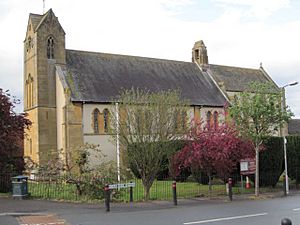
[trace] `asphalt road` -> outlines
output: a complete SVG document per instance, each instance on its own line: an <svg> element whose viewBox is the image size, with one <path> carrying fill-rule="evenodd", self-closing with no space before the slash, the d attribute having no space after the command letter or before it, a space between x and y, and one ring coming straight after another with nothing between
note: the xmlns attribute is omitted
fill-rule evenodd
<svg viewBox="0 0 300 225"><path fill-rule="evenodd" d="M131 206L127 205L112 205L110 213L105 212L103 205L87 204L78 204L54 202L31 200L19 201L8 199L0 199L0 225L14 225L18 224L16 215L21 214L25 215L33 213L36 214L54 215L72 225L172 225L189 225L196 224L219 225L279 225L282 218L288 217L293 221L293 225L300 224L300 195L279 198L260 200L238 200L231 202L220 200L207 201L199 200L188 201L184 200L180 200L178 206L172 206L171 202L136 203Z"/></svg>
<svg viewBox="0 0 300 225"><path fill-rule="evenodd" d="M291 219L294 225L300 224L300 196L296 197L281 198L264 200L242 201L208 204L189 206L179 206L176 208L171 208L167 209L124 212L112 212L104 214L97 214L83 213L79 215L72 215L68 214L60 215L73 225L146 225L186 225L197 224L220 225L274 225L280 224L281 219L287 217Z"/></svg>

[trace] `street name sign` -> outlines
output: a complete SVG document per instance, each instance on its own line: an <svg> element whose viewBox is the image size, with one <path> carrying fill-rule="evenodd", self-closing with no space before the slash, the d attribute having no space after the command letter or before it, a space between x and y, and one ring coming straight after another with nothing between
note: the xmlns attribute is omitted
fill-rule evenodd
<svg viewBox="0 0 300 225"><path fill-rule="evenodd" d="M135 182L132 182L128 183L114 184L109 185L109 189L115 189L126 188L135 187Z"/></svg>

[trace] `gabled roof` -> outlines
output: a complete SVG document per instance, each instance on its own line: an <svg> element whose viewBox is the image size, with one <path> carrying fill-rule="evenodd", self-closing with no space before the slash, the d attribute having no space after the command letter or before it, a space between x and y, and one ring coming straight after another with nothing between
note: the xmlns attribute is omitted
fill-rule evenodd
<svg viewBox="0 0 300 225"><path fill-rule="evenodd" d="M37 31L41 26L48 16L51 16L57 19L57 18L54 13L52 9L49 9L45 14L41 15L37 14L33 14L31 12L29 16L29 20L33 21L32 22L34 32L35 31ZM64 33L64 31L60 24L58 23L62 30Z"/></svg>
<svg viewBox="0 0 300 225"><path fill-rule="evenodd" d="M95 102L99 103L110 102L120 94L121 89L126 89L137 88L146 89L152 92L156 92L162 90L179 90L182 94L183 98L188 99L191 105L214 106L224 106L226 102L225 98L218 88L207 74L203 74L195 63L142 57L90 52L66 50L66 58L67 64L63 72L65 80L71 90L71 100L76 101Z"/></svg>
<svg viewBox="0 0 300 225"><path fill-rule="evenodd" d="M288 133L291 135L300 135L300 119L291 119L288 124Z"/></svg>
<svg viewBox="0 0 300 225"><path fill-rule="evenodd" d="M210 63L208 72L211 74L218 84L223 83L225 87L226 91L239 92L244 91L248 85L252 82L272 82L272 80L268 77L266 73L262 68L260 69L256 69L244 68L227 66L219 65L211 65Z"/></svg>

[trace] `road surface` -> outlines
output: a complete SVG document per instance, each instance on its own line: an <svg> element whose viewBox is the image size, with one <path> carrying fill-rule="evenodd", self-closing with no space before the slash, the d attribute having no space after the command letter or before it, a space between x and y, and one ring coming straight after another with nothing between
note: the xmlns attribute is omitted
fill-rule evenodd
<svg viewBox="0 0 300 225"><path fill-rule="evenodd" d="M195 224L214 225L279 225L282 218L288 217L293 221L293 225L300 224L300 195L286 197L260 200L238 200L231 202L220 200L207 201L199 200L190 201L182 200L178 200L178 206L173 206L172 202L139 203L135 203L131 206L127 205L112 205L111 212L107 213L102 205L64 203L43 201L31 200L20 201L5 199L7 200L0 199L0 225L8 225L25 224L24 221L34 221L34 218L25 218L29 215L33 216L43 216L48 217L51 225L56 218L59 224L82 225L191 225Z"/></svg>

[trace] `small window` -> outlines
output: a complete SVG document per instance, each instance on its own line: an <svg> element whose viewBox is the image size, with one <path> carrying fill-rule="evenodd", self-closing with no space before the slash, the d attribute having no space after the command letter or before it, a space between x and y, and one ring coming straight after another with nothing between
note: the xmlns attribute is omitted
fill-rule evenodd
<svg viewBox="0 0 300 225"><path fill-rule="evenodd" d="M195 58L198 59L199 59L199 49L196 49L195 52Z"/></svg>
<svg viewBox="0 0 300 225"><path fill-rule="evenodd" d="M25 83L26 88L25 93L26 91L26 102L27 108L31 108L33 105L33 79L30 74L29 74L27 79Z"/></svg>
<svg viewBox="0 0 300 225"><path fill-rule="evenodd" d="M31 37L28 37L26 44L26 51L29 52L32 46L32 41Z"/></svg>
<svg viewBox="0 0 300 225"><path fill-rule="evenodd" d="M104 132L107 133L108 133L109 127L109 113L108 109L104 109L103 113L104 125Z"/></svg>
<svg viewBox="0 0 300 225"><path fill-rule="evenodd" d="M47 58L50 59L54 59L54 41L53 37L49 37L47 41Z"/></svg>
<svg viewBox="0 0 300 225"><path fill-rule="evenodd" d="M174 128L175 130L180 132L181 131L185 129L186 127L186 119L187 115L185 111L182 111L176 110L174 114Z"/></svg>
<svg viewBox="0 0 300 225"><path fill-rule="evenodd" d="M93 124L94 132L95 134L99 134L99 117L100 113L98 109L95 109L93 112Z"/></svg>
<svg viewBox="0 0 300 225"><path fill-rule="evenodd" d="M213 116L214 122L214 129L216 130L218 127L218 113L219 112L215 111Z"/></svg>
<svg viewBox="0 0 300 225"><path fill-rule="evenodd" d="M208 129L210 130L211 126L211 123L212 115L211 111L208 111L206 116L207 116L206 120L207 124L206 124Z"/></svg>

